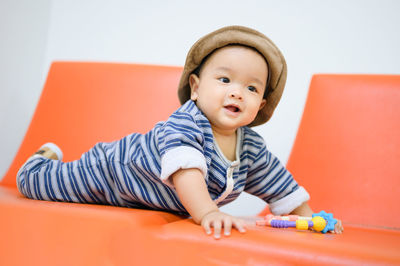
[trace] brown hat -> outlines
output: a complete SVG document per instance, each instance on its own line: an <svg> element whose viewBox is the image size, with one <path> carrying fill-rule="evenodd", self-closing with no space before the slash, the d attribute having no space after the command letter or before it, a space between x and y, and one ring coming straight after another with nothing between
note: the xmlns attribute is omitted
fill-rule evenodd
<svg viewBox="0 0 400 266"><path fill-rule="evenodd" d="M215 50L231 44L236 44L248 46L254 48L264 56L268 65L268 76L267 93L265 94L266 104L258 113L254 121L248 126L256 126L264 123L269 120L281 97L286 82L287 72L286 62L281 52L270 39L258 31L242 26L228 26L210 33L198 40L192 47L188 53L178 89L178 95L181 105L190 99L191 91L189 83L189 76L202 62L204 58Z"/></svg>

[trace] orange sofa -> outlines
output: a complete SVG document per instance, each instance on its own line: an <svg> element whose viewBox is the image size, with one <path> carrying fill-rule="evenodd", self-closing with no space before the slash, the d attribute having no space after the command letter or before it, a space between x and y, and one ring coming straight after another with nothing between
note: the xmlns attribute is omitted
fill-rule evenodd
<svg viewBox="0 0 400 266"><path fill-rule="evenodd" d="M315 75L312 80L304 113L288 164L296 179L311 192L310 205L316 210L325 209L344 221L345 231L342 235L324 234L251 225L245 235L235 231L230 237L217 240L205 235L202 229L191 220L163 212L104 206L30 200L20 195L16 188L15 178L18 167L42 144L49 141L59 144L67 161L79 158L80 154L99 141L112 141L132 132L147 132L157 121L166 119L179 105L176 95L176 88L182 68L176 67L101 63L57 62L52 64L45 86L28 131L12 164L0 184L0 265L212 265L321 264L325 265L338 264L350 265L369 264L400 264L400 220L398 199L399 171L395 164L399 162L400 110L400 76L380 75ZM261 218L252 217L249 222Z"/></svg>

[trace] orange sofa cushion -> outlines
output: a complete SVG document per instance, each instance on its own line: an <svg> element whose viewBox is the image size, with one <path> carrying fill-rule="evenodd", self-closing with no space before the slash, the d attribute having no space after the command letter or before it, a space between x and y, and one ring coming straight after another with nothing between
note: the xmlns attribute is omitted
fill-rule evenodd
<svg viewBox="0 0 400 266"><path fill-rule="evenodd" d="M310 205L316 210L328 210L344 221L359 224L400 228L400 198L399 194L400 180L399 164L400 160L400 75L315 75L312 79L304 112L287 166L299 182L310 192L311 198Z"/></svg>
<svg viewBox="0 0 400 266"><path fill-rule="evenodd" d="M72 161L80 158L81 154L91 148L98 142L106 142L116 140L134 132L144 133L151 129L157 122L167 119L170 114L180 106L177 95L177 87L182 67L124 64L69 62L56 62L51 65L48 77L30 125L18 152L8 171L2 180L0 184L16 187L16 174L19 168L26 160L32 154L43 144L47 142L54 142L61 148L64 154L64 161Z"/></svg>
<svg viewBox="0 0 400 266"><path fill-rule="evenodd" d="M79 158L80 154L99 141L111 141L132 132L144 132L151 128L157 121L166 119L179 105L176 95L176 89L181 69L176 67L101 63L57 62L52 65L41 97L29 128L18 152L8 172L0 184L0 265L213 265L318 264L325 265L340 264L349 265L372 264L400 264L400 230L380 227L360 226L347 223L343 235L324 234L266 227L255 227L254 222L258 217L248 217L248 231L245 235L234 231L232 236L217 241L204 233L202 228L189 219L163 212L107 206L40 201L24 198L15 188L15 176L20 165L43 143L49 141L57 143L63 150L67 161ZM314 183L310 180L311 190Z"/></svg>

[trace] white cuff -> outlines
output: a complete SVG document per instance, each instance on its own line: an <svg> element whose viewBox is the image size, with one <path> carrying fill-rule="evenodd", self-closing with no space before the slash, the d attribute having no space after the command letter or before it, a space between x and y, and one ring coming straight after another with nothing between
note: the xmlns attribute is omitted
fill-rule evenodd
<svg viewBox="0 0 400 266"><path fill-rule="evenodd" d="M303 203L309 200L310 198L309 194L308 193L304 188L300 186L298 189L281 199L275 202L269 204L269 207L271 211L274 215L279 215L288 214Z"/></svg>
<svg viewBox="0 0 400 266"><path fill-rule="evenodd" d="M207 167L206 160L203 154L199 151L197 149L186 146L182 146L170 150L165 153L161 160L161 180L170 187L174 188L173 184L169 177L179 169L183 169L198 168L202 173L205 179L207 175Z"/></svg>

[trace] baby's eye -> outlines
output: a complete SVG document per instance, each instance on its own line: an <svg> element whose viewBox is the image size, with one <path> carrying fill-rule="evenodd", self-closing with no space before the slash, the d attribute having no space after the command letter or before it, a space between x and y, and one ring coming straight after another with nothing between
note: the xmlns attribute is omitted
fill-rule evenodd
<svg viewBox="0 0 400 266"><path fill-rule="evenodd" d="M230 82L229 78L223 77L218 79L220 80L220 81L224 83L229 83Z"/></svg>
<svg viewBox="0 0 400 266"><path fill-rule="evenodd" d="M257 89L253 86L249 86L248 89L253 92L257 92Z"/></svg>

